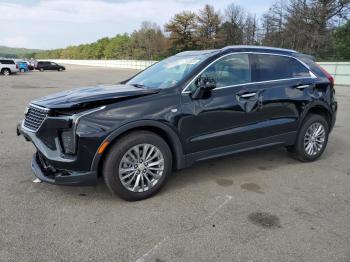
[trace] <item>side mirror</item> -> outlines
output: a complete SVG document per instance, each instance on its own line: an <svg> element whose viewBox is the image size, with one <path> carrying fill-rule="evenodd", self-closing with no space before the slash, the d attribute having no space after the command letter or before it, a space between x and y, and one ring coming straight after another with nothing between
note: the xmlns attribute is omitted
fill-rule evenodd
<svg viewBox="0 0 350 262"><path fill-rule="evenodd" d="M199 77L195 82L196 87L197 85L197 89L191 94L192 99L200 99L209 94L209 93L212 89L216 88L216 83L214 79L209 77Z"/></svg>

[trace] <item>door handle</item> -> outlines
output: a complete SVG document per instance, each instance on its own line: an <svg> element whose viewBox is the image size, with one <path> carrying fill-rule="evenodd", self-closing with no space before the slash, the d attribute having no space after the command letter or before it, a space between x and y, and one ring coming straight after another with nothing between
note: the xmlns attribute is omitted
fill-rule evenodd
<svg viewBox="0 0 350 262"><path fill-rule="evenodd" d="M255 92L251 92L253 93L247 93L239 95L239 97L244 98L248 98L256 96L257 93Z"/></svg>
<svg viewBox="0 0 350 262"><path fill-rule="evenodd" d="M296 86L297 89L302 90L309 87L311 85L300 85Z"/></svg>

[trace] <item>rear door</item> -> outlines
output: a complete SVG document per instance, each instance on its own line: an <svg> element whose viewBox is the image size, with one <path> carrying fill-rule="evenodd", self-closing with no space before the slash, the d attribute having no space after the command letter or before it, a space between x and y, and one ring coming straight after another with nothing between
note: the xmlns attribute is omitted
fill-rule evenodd
<svg viewBox="0 0 350 262"><path fill-rule="evenodd" d="M41 67L45 69L46 70L50 70L51 69L50 66L50 62L42 62L42 63Z"/></svg>
<svg viewBox="0 0 350 262"><path fill-rule="evenodd" d="M298 128L298 124L299 116L303 106L310 98L308 91L312 89L315 84L315 80L306 66L296 59L290 56L271 54L252 54L253 79L257 84L256 88L261 92L262 104L261 112L263 129L261 130L264 136L267 137L282 135L286 137L293 137Z"/></svg>
<svg viewBox="0 0 350 262"><path fill-rule="evenodd" d="M58 70L58 65L55 63L54 62L50 62L50 70Z"/></svg>

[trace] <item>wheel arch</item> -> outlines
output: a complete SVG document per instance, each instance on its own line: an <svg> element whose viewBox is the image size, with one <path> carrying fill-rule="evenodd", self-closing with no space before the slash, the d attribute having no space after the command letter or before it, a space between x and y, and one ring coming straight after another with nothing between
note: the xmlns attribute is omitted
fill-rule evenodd
<svg viewBox="0 0 350 262"><path fill-rule="evenodd" d="M179 137L173 129L165 124L152 120L140 120L122 126L111 133L101 144L107 140L109 142L106 148L101 155L97 152L96 152L91 166L91 170L99 172L103 164L105 158L109 150L121 137L130 132L140 130L153 132L163 138L167 144L168 144L173 156L174 166L176 169L180 169L186 167L182 144Z"/></svg>
<svg viewBox="0 0 350 262"><path fill-rule="evenodd" d="M301 126L304 121L306 116L313 113L314 114L322 115L326 120L329 125L329 129L331 130L332 128L333 118L331 109L326 105L322 103L316 103L318 104L314 104L311 106L306 110L304 112L302 115L301 120L299 124L299 128Z"/></svg>
<svg viewBox="0 0 350 262"><path fill-rule="evenodd" d="M4 70L9 70L10 72L11 73L12 73L11 69L7 67L3 67L1 70L1 72L2 74Z"/></svg>

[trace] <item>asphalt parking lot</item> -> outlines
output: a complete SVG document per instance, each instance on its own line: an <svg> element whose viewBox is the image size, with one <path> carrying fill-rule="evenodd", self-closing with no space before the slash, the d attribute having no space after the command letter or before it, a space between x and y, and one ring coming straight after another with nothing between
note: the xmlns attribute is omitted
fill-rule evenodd
<svg viewBox="0 0 350 262"><path fill-rule="evenodd" d="M34 182L30 166L34 147L15 133L16 122L22 118L25 106L34 98L67 89L92 85L114 83L130 76L137 71L89 67L67 66L67 72L33 72L0 78L0 261L206 261L343 261L350 262L350 87L336 86L339 105L338 119L329 140L328 147L319 161L305 164L291 159L283 148L251 152L200 163L191 168L175 172L166 187L156 196L148 200L130 203L111 195L101 179L96 187L63 187Z"/></svg>

